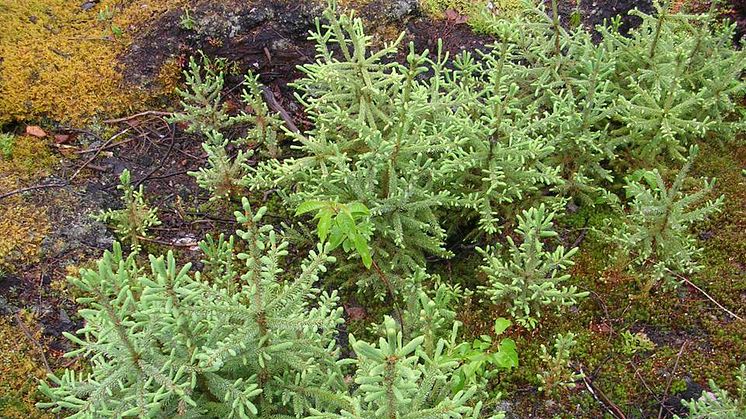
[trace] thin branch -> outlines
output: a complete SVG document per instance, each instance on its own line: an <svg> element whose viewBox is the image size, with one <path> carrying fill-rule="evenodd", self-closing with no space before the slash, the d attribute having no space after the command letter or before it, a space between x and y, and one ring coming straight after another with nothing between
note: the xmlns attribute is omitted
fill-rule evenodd
<svg viewBox="0 0 746 419"><path fill-rule="evenodd" d="M137 237L139 241L140 240L153 243L169 246L180 247L186 247L191 248L199 245L199 242L183 243L176 243L158 239L141 236L138 235Z"/></svg>
<svg viewBox="0 0 746 419"><path fill-rule="evenodd" d="M38 351L41 356L43 362L46 370L50 374L54 373L50 367L43 349L41 345L33 336L30 330L25 324L17 312L14 315L17 324L29 340Z"/></svg>
<svg viewBox="0 0 746 419"><path fill-rule="evenodd" d="M89 164L98 157L98 156L104 149L106 147L114 140L124 134L130 130L130 128L128 128L122 131L121 131L110 138L100 147L96 151L84 164L77 169L75 173L71 176L69 180L71 181Z"/></svg>
<svg viewBox="0 0 746 419"><path fill-rule="evenodd" d="M731 311L725 307L717 301L706 292L688 279L670 270L668 271L673 274L679 278L686 283L694 288L702 294L708 299L724 311L733 317L741 321L745 320Z"/></svg>
<svg viewBox="0 0 746 419"><path fill-rule="evenodd" d="M41 189L50 188L63 187L68 184L64 182L60 182L56 183L44 184L17 189L0 195L0 200L11 196L29 191Z"/></svg>
<svg viewBox="0 0 746 419"><path fill-rule="evenodd" d="M606 408L608 412L612 414L615 418L620 419L626 419L625 415L618 406L611 401L601 390L596 387L591 380L587 377L583 371L582 367L580 367L579 372L583 375L582 379L584 383L586 388L591 394L600 404Z"/></svg>
<svg viewBox="0 0 746 419"><path fill-rule="evenodd" d="M174 146L175 142L175 131L171 131L170 140L170 144L168 149L165 155L161 160L159 165L155 167L145 176L141 179L135 183L134 187L136 188L140 186L144 181L150 178L153 174L162 169L166 161L170 156Z"/></svg>
<svg viewBox="0 0 746 419"><path fill-rule="evenodd" d="M106 120L102 121L107 124L113 124L117 123L124 122L144 116L152 115L159 116L171 116L172 114L171 112L153 111L146 111L142 112L126 117L114 119Z"/></svg>
<svg viewBox="0 0 746 419"><path fill-rule="evenodd" d="M291 132L296 133L296 134L300 132L289 114L280 104L274 94L270 89L266 87L262 87L262 94L269 107L279 114Z"/></svg>
<svg viewBox="0 0 746 419"><path fill-rule="evenodd" d="M689 341L684 341L678 353L674 364L673 369L669 376L664 392L663 396L661 398L664 402L661 402L661 404L658 415L658 419L661 419L663 415L663 410L665 405L664 403L667 397L671 384L679 363L679 361L686 346Z"/></svg>
<svg viewBox="0 0 746 419"><path fill-rule="evenodd" d="M580 246L580 244L584 241L589 230L588 223L589 225L589 219L586 219L582 228L581 227L581 232L577 238L570 247L570 249Z"/></svg>
<svg viewBox="0 0 746 419"><path fill-rule="evenodd" d="M188 169L162 175L154 176L149 177L149 180L163 179L177 176L187 174L196 170L198 169L196 168L194 169Z"/></svg>
<svg viewBox="0 0 746 419"><path fill-rule="evenodd" d="M85 154L98 151L100 149L105 150L119 146L125 144L142 137L142 135L137 136L133 136L121 141L111 144L108 146L100 148L92 148L81 150L75 151L75 154Z"/></svg>
<svg viewBox="0 0 746 419"><path fill-rule="evenodd" d="M670 413L673 418L674 413L669 407L664 404L663 400L659 399L658 395L654 393L642 376L639 371L638 367L633 363L631 363L635 371L635 374L641 382L649 394L662 406Z"/></svg>

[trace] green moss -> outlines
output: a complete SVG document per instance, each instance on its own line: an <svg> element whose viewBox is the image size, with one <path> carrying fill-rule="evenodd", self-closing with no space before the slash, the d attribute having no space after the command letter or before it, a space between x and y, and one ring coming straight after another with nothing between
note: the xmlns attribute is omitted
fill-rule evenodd
<svg viewBox="0 0 746 419"><path fill-rule="evenodd" d="M572 412L580 406L585 417L603 417L605 410L581 387L554 400L555 404L551 409L533 397L523 397L527 389L536 389L535 376L542 366L538 358L539 347L557 333L574 332L578 342L572 360L590 374L595 385L627 414L657 415L658 407L654 397L665 393L669 379L673 373L669 395L686 389L687 376L706 387L709 377L723 383L726 389L734 390L733 370L746 360L746 325L730 317L695 290L685 286L676 291L656 289L649 300L636 300L628 297L635 292L634 278L627 273L623 260L613 261L613 250L600 234L592 234L594 229L604 231L606 220L619 223L619 215L612 210L583 208L577 212L558 219L558 228L565 243L572 243L584 226L590 229L575 260L571 281L582 290L592 290L592 294L573 311L561 317L546 316L538 330L532 333L513 331L519 350L521 367L499 383L499 388L516 401L519 415L530 411L540 418ZM721 303L742 317L746 317L746 284L743 280L742 254L746 254L743 232L746 228L746 180L740 171L746 164L746 147L704 145L693 176L718 177L717 193L726 194L725 212L699 228L696 233L701 239L703 270L689 279L698 284ZM656 345L655 350L626 355L621 353L621 334L623 330L643 331ZM481 314L487 317L501 315L496 312ZM678 356L684 342L684 352Z"/></svg>
<svg viewBox="0 0 746 419"><path fill-rule="evenodd" d="M11 159L12 155L13 148L15 144L15 138L12 134L0 133L0 156L4 159Z"/></svg>

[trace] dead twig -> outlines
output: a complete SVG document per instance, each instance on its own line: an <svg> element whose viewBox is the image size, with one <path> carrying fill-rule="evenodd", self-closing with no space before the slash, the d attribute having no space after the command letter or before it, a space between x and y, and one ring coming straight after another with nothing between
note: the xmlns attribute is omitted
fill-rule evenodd
<svg viewBox="0 0 746 419"><path fill-rule="evenodd" d="M43 362L46 370L50 374L54 373L53 372L50 367L44 351L41 345L33 336L30 330L25 324L17 312L13 315L19 327L23 332L29 340L38 351L41 356Z"/></svg>
<svg viewBox="0 0 746 419"><path fill-rule="evenodd" d="M149 177L150 180L163 179L177 176L187 174L194 171L198 170L198 168L194 168L196 169L191 169L179 171L172 173L157 176L153 176Z"/></svg>
<svg viewBox="0 0 746 419"><path fill-rule="evenodd" d="M674 376L678 366L679 361L688 342L689 341L684 341L682 344L680 349L678 353L674 364L673 369L668 378L666 386L664 392L663 397L661 397L661 401L662 400L658 415L658 419L661 419L663 415L663 410L665 405L664 403L668 395L669 390Z"/></svg>
<svg viewBox="0 0 746 419"><path fill-rule="evenodd" d="M274 94L270 89L265 86L261 88L263 97L271 109L280 114L280 115L291 132L295 133L299 133L300 131L294 123L291 117L287 111L281 106Z"/></svg>
<svg viewBox="0 0 746 419"><path fill-rule="evenodd" d="M170 137L170 144L168 149L166 153L160 162L158 166L154 167L148 174L141 179L135 183L134 187L137 188L146 180L150 178L153 174L162 169L166 161L170 156L174 146L175 142L175 131L172 130Z"/></svg>
<svg viewBox="0 0 746 419"><path fill-rule="evenodd" d="M129 131L129 128L121 131L110 138L100 147L96 151L84 164L77 169L75 173L71 176L69 180L71 181L87 166L94 160L95 160L104 149L106 147L110 144L117 138Z"/></svg>
<svg viewBox="0 0 746 419"><path fill-rule="evenodd" d="M126 117L114 119L106 120L102 121L107 124L112 124L124 122L144 116L154 115L155 116L171 116L172 114L171 112L153 111L146 111L142 112Z"/></svg>
<svg viewBox="0 0 746 419"><path fill-rule="evenodd" d="M689 285L691 286L702 294L708 299L721 309L733 317L741 321L745 320L731 311L725 307L717 301L706 292L688 279L674 272L669 270L673 274Z"/></svg>
<svg viewBox="0 0 746 419"><path fill-rule="evenodd" d="M589 228L587 227L588 221L586 221L585 226L581 229L581 233L580 234L570 247L570 249L577 247L583 242L588 232Z"/></svg>
<svg viewBox="0 0 746 419"><path fill-rule="evenodd" d="M126 139L109 145L109 146L101 148L90 148L88 149L75 151L75 154L85 154L98 151L99 149L106 150L123 145L137 139L141 138L141 136L133 136Z"/></svg>
<svg viewBox="0 0 746 419"><path fill-rule="evenodd" d="M6 193L0 194L0 200L11 196L29 191L42 189L49 188L63 187L68 184L64 182L59 182L57 183L43 184L22 188L11 191Z"/></svg>
<svg viewBox="0 0 746 419"><path fill-rule="evenodd" d="M586 376L581 366L579 372L583 375L582 379L584 383L586 388L597 401L598 402L607 409L608 412L612 414L615 418L620 419L626 419L625 415L618 406L611 401L603 392L594 385L590 378Z"/></svg>
<svg viewBox="0 0 746 419"><path fill-rule="evenodd" d="M631 364L635 371L635 374L640 381L643 385L648 393L662 406L673 416L674 412L667 406L664 405L663 400L660 399L657 394L655 394L644 379L640 373L638 368L633 362Z"/></svg>

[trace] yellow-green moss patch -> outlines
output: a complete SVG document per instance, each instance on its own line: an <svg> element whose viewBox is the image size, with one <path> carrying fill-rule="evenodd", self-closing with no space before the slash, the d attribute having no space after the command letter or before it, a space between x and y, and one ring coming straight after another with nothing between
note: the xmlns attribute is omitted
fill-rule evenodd
<svg viewBox="0 0 746 419"><path fill-rule="evenodd" d="M46 376L44 364L38 349L20 329L12 317L0 316L0 378L0 417L9 419L48 418L54 417L35 408L38 380ZM27 325L33 324L29 316L22 316L27 327L31 333L35 333L34 339L39 342L41 338L39 331L33 330Z"/></svg>

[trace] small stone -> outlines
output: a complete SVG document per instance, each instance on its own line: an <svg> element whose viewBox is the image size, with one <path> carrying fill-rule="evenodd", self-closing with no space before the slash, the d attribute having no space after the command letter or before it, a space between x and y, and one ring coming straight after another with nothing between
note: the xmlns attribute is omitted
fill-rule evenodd
<svg viewBox="0 0 746 419"><path fill-rule="evenodd" d="M398 21L408 16L415 14L419 8L419 4L417 0L396 0L391 2L385 13L386 17L394 21Z"/></svg>
<svg viewBox="0 0 746 419"><path fill-rule="evenodd" d="M73 323L64 309L60 309L59 312L59 320L61 324L68 324Z"/></svg>
<svg viewBox="0 0 746 419"><path fill-rule="evenodd" d="M97 2L92 0L88 1L87 1L81 5L81 9L84 11L88 11L94 8L95 7Z"/></svg>

